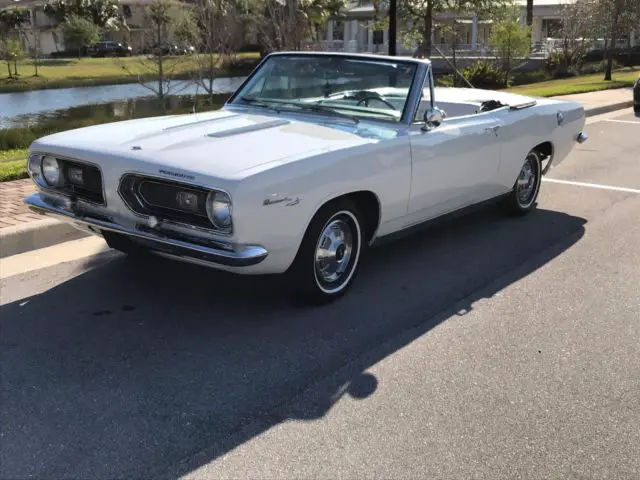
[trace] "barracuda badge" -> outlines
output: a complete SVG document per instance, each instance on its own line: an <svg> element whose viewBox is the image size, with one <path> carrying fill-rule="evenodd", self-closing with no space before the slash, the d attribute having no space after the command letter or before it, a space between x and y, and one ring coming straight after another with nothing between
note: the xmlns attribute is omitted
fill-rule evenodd
<svg viewBox="0 0 640 480"><path fill-rule="evenodd" d="M272 198L268 198L263 201L263 206L267 206L284 203L285 206L292 206L296 205L300 202L300 198L296 197L295 199L288 197L277 197L274 195L270 197Z"/></svg>
<svg viewBox="0 0 640 480"><path fill-rule="evenodd" d="M160 169L158 173L178 178L186 179L191 180L195 180L195 176L191 175L174 172L164 169Z"/></svg>

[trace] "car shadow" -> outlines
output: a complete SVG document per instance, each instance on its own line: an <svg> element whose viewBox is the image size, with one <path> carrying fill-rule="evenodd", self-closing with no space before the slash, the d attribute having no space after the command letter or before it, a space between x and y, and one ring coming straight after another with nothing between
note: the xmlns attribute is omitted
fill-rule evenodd
<svg viewBox="0 0 640 480"><path fill-rule="evenodd" d="M0 307L3 376L1 416L4 436L0 452L2 478L178 477L206 464L277 424L289 420L313 421L323 417L344 394L363 400L376 392L378 380L365 370L452 316L469 312L477 301L488 297L537 270L571 247L583 236L585 219L541 208L524 218L507 218L491 208L371 250L353 289L342 299L325 307L303 308L292 304L280 277L241 277L161 259L137 260L118 254L91 260L77 275L35 296ZM296 402L306 392L310 401Z"/></svg>

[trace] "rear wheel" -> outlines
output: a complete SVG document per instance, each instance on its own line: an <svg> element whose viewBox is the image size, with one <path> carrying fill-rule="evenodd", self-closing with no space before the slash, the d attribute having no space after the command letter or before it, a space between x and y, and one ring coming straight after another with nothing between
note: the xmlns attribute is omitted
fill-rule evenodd
<svg viewBox="0 0 640 480"><path fill-rule="evenodd" d="M363 249L363 226L360 213L355 205L347 199L329 203L321 208L309 225L290 271L290 281L294 283L296 293L303 301L315 303L327 303L343 295L350 287L357 272Z"/></svg>
<svg viewBox="0 0 640 480"><path fill-rule="evenodd" d="M533 149L527 156L514 185L512 191L506 199L505 206L510 214L523 215L528 213L535 208L540 188L542 176L541 159L541 154Z"/></svg>

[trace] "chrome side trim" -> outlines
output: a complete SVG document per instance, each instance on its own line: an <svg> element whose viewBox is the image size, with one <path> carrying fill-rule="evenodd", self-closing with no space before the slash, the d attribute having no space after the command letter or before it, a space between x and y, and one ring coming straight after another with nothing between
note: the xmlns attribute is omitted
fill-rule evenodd
<svg viewBox="0 0 640 480"><path fill-rule="evenodd" d="M39 192L26 197L24 201L33 211L46 214L64 221L87 227L95 233L100 235L102 230L113 232L144 241L151 250L158 250L175 256L191 258L213 264L235 267L242 267L255 265L263 261L268 255L268 250L258 245L229 245L233 250L218 249L170 238L157 231L153 231L128 228L109 221L97 219L83 214L78 211L68 210L49 201Z"/></svg>

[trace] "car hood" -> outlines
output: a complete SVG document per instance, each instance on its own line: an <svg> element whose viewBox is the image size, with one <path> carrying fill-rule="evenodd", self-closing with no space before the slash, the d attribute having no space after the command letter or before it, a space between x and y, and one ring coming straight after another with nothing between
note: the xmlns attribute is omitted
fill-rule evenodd
<svg viewBox="0 0 640 480"><path fill-rule="evenodd" d="M313 122L294 119L290 117L251 113L239 113L224 109L197 114L155 117L110 123L50 135L37 140L31 145L31 151L45 152L114 166L118 159L126 164L121 168L136 169L136 164L150 163L165 168L230 178L235 178L255 169L266 168L274 163L291 162L301 158L347 148L351 148L395 136L395 130L336 119L317 116Z"/></svg>

